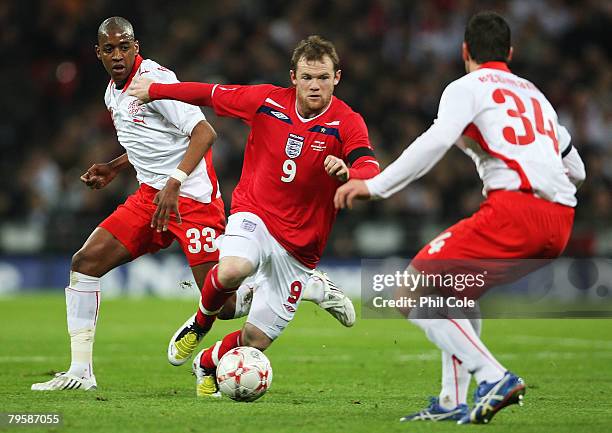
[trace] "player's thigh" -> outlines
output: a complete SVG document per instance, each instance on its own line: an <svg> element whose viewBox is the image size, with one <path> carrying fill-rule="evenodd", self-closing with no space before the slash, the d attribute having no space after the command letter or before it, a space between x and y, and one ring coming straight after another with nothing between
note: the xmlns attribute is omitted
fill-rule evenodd
<svg viewBox="0 0 612 433"><path fill-rule="evenodd" d="M250 312L247 321L258 328L272 340L278 337L293 318L302 298L302 293L311 275L312 271L294 259L278 244L267 261L260 267L256 276L259 285L254 295Z"/></svg>
<svg viewBox="0 0 612 433"><path fill-rule="evenodd" d="M71 270L95 277L100 277L116 267L132 260L132 255L124 245L107 230L102 227L97 227L92 233L81 248L73 255L71 266Z"/></svg>

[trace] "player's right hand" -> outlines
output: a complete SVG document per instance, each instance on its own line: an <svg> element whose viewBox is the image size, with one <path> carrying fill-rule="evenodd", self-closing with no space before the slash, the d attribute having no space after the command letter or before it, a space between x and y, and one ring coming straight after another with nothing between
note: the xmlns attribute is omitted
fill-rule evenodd
<svg viewBox="0 0 612 433"><path fill-rule="evenodd" d="M149 87L154 81L148 78L145 78L141 76L136 76L132 81L128 89L128 93L129 95L137 98L139 105L147 103L151 101L149 94Z"/></svg>
<svg viewBox="0 0 612 433"><path fill-rule="evenodd" d="M95 164L90 167L80 178L81 181L86 184L89 188L94 189L102 189L112 181L118 172L106 163L102 164Z"/></svg>

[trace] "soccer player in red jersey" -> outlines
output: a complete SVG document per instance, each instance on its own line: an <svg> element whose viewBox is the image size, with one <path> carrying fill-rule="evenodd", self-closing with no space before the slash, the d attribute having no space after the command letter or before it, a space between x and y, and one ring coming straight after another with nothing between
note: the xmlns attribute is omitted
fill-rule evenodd
<svg viewBox="0 0 612 433"><path fill-rule="evenodd" d="M379 170L363 119L345 103L333 96L334 87L340 82L339 59L333 44L318 36L311 36L298 44L293 53L290 74L293 87L285 88L269 85L232 85L197 83L159 84L147 79L135 80L128 91L145 103L162 99L174 99L200 106L211 106L218 115L238 118L250 126L241 178L233 193L231 212L225 234L219 241L220 261L207 276L195 320L201 338L207 333L224 302L249 275L259 283L245 326L195 356L194 371L197 377L197 396L218 395L214 372L219 359L230 349L242 345L265 350L290 322L303 296L304 287L320 258L336 215L333 199L336 190L346 179L367 179L377 174ZM180 336L189 324L189 320L177 333L171 342L182 346Z"/></svg>
<svg viewBox="0 0 612 433"><path fill-rule="evenodd" d="M456 144L474 160L483 183L486 198L479 211L446 230L421 250L408 268L408 272L445 273L451 259L468 270L482 263L489 264L487 280L494 274L498 282L510 281L523 273L521 259L554 259L562 253L570 236L573 222L576 190L585 178L584 165L565 128L559 124L556 112L544 95L530 82L512 73L507 65L512 55L509 25L496 13L484 12L471 17L466 28L462 54L467 74L447 86L442 95L437 118L432 126L405 150L402 155L380 174L366 181L352 180L338 189L334 200L338 208L351 207L354 199L387 198L424 174L435 165L452 145ZM480 340L481 320L452 317L443 309L404 309L410 320L424 330L426 334L443 352L443 388L438 398L433 398L430 407L401 420L455 420L461 423L487 423L498 411L511 404L520 403L526 387L519 377L505 369ZM474 407L469 411L466 402L471 373L478 383ZM420 294L428 295L428 288L419 287ZM457 288L451 295L461 296L461 291Z"/></svg>

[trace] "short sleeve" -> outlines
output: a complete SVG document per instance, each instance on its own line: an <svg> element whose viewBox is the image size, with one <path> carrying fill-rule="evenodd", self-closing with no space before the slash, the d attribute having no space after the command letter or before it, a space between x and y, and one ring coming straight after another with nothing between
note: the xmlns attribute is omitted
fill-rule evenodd
<svg viewBox="0 0 612 433"><path fill-rule="evenodd" d="M238 118L250 123L258 109L266 98L276 87L268 84L256 85L226 85L218 84L213 88L212 95L212 105L214 110L217 115Z"/></svg>

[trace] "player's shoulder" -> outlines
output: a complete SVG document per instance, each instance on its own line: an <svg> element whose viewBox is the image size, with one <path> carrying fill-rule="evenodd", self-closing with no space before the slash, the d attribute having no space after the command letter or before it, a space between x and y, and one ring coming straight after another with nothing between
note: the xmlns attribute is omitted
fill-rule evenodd
<svg viewBox="0 0 612 433"><path fill-rule="evenodd" d="M144 59L141 63L139 68L138 73L141 76L147 77L159 82L176 82L177 80L176 74L170 69L166 67L151 59Z"/></svg>
<svg viewBox="0 0 612 433"><path fill-rule="evenodd" d="M354 125L355 122L362 123L366 123L361 115L361 114L356 111L347 103L341 99L334 96L333 105L333 110L330 110L329 114L333 117L338 119L339 125L350 126Z"/></svg>

